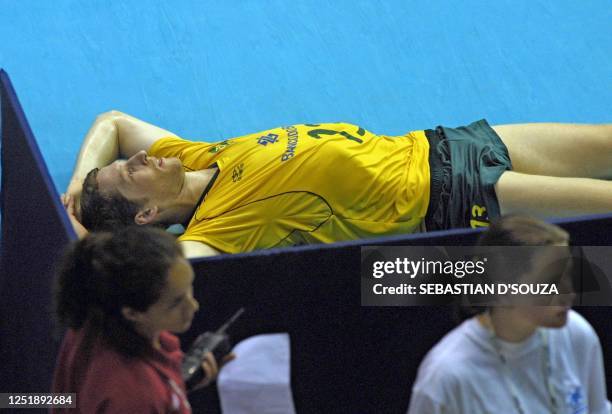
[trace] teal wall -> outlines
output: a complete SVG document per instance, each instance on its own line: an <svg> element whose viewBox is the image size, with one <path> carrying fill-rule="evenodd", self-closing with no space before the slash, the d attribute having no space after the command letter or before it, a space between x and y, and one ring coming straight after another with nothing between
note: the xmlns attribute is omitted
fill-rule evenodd
<svg viewBox="0 0 612 414"><path fill-rule="evenodd" d="M314 1L246 0L216 1L144 1L0 0L0 64L10 75L58 189L62 190L67 184L83 136L97 113L116 108L164 127L188 138L213 141L290 123L347 121L357 123L375 132L392 134L444 124L454 126L485 117L493 123L536 121L612 122L612 3L608 0L532 0Z"/></svg>

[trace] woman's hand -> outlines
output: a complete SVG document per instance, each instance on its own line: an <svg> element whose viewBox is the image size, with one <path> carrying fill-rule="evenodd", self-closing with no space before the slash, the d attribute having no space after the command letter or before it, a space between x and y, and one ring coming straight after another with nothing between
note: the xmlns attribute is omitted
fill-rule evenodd
<svg viewBox="0 0 612 414"><path fill-rule="evenodd" d="M197 385L193 389L193 391L202 388L211 384L217 377L220 369L227 363L235 358L235 354L231 353L225 356L222 360L219 367L212 353L208 352L205 356L202 365L205 375L204 379Z"/></svg>

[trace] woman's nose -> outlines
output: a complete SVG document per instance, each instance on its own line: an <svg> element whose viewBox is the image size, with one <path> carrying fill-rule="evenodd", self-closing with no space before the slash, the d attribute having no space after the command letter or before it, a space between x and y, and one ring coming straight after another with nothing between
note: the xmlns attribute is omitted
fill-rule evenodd
<svg viewBox="0 0 612 414"><path fill-rule="evenodd" d="M194 309L194 312L196 312L198 311L200 306L199 307L199 302L194 298L192 296L192 305Z"/></svg>

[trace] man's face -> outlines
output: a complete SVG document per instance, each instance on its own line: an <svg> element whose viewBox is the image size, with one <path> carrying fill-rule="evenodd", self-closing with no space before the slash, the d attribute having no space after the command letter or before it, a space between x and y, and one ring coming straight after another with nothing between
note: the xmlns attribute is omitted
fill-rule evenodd
<svg viewBox="0 0 612 414"><path fill-rule="evenodd" d="M145 151L140 151L127 160L118 160L107 166L100 169L97 175L98 189L103 193L111 194L117 191L124 197L131 201L138 202L147 202L157 205L163 205L176 197L180 192L184 179L184 172L180 160L176 158L159 158L148 156Z"/></svg>

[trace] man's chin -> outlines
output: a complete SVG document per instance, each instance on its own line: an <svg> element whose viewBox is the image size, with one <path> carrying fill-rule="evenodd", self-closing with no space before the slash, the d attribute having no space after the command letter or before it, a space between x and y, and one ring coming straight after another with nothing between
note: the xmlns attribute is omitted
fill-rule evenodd
<svg viewBox="0 0 612 414"><path fill-rule="evenodd" d="M183 170L183 165L180 159L176 158L167 158L163 160L166 162L166 166L178 169Z"/></svg>

